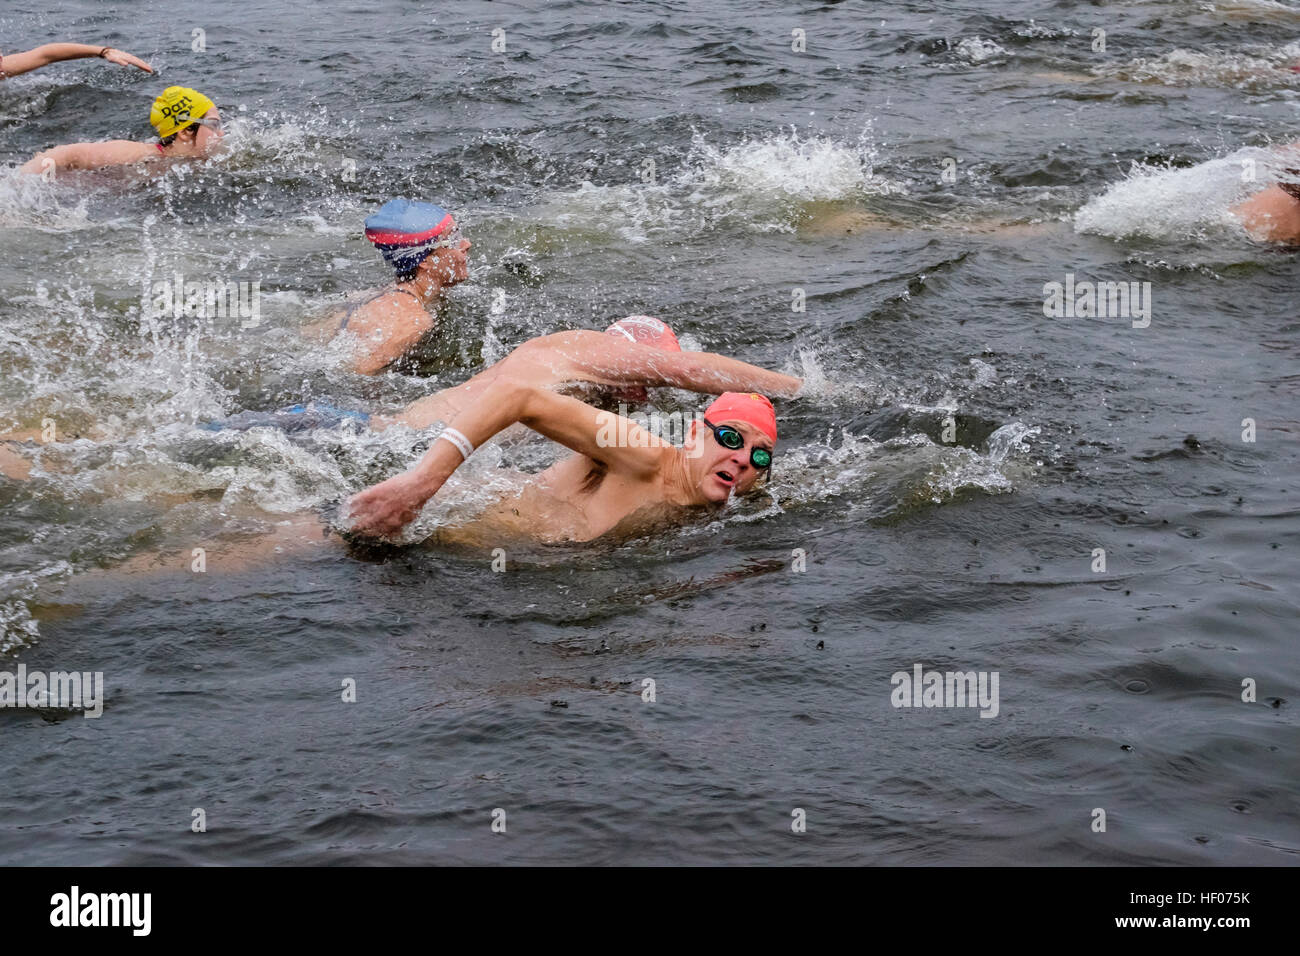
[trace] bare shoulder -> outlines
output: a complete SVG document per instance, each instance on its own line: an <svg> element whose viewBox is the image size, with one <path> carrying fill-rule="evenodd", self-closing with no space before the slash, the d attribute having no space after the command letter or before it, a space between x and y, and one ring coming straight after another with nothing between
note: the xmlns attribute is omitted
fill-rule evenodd
<svg viewBox="0 0 1300 956"><path fill-rule="evenodd" d="M401 333L423 332L433 325L433 317L420 301L410 295L391 290L349 306L347 330L364 339L378 331L388 335Z"/></svg>
<svg viewBox="0 0 1300 956"><path fill-rule="evenodd" d="M512 354L531 357L547 353L569 356L585 354L615 340L605 334L587 330L571 330L552 333L536 337L520 344Z"/></svg>
<svg viewBox="0 0 1300 956"><path fill-rule="evenodd" d="M582 373L590 363L591 354L609 337L589 331L567 331L548 334L528 340L515 347L509 355L499 363L515 381L542 384L563 382L572 378L586 378Z"/></svg>

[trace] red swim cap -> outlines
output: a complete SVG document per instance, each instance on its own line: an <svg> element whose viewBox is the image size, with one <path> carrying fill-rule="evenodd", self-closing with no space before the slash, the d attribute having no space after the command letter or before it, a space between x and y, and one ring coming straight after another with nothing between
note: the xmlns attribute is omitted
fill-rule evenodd
<svg viewBox="0 0 1300 956"><path fill-rule="evenodd" d="M670 351L682 351L677 339L669 326L661 320L650 316L637 315L620 319L609 326L604 332L610 334L619 335L636 344L651 346Z"/></svg>
<svg viewBox="0 0 1300 956"><path fill-rule="evenodd" d="M725 392L705 410L705 415L715 426L727 421L742 422L751 425L766 434L774 443L777 439L777 432L775 410L769 399L758 393Z"/></svg>

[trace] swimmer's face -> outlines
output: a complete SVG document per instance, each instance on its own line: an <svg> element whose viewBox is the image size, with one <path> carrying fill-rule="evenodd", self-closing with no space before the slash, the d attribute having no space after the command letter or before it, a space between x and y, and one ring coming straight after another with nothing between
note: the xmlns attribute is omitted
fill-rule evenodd
<svg viewBox="0 0 1300 956"><path fill-rule="evenodd" d="M740 432L746 441L740 449L728 449L717 442L712 431L699 420L692 422L690 437L686 444L688 468L692 481L706 500L718 504L724 503L732 493L743 495L751 491L763 471L754 467L751 462L752 449L756 447L772 450L774 444L768 436L748 423L734 421L712 422L717 426L727 425Z"/></svg>
<svg viewBox="0 0 1300 956"><path fill-rule="evenodd" d="M468 251L472 245L469 240L463 238L457 246L448 247L437 249L428 261L432 262L433 266L443 285L452 285L467 279L469 274L468 257Z"/></svg>
<svg viewBox="0 0 1300 956"><path fill-rule="evenodd" d="M194 144L195 150L200 153L205 152L217 144L222 136L221 120L218 110L214 107L203 116L204 122L196 126L197 131L195 135Z"/></svg>

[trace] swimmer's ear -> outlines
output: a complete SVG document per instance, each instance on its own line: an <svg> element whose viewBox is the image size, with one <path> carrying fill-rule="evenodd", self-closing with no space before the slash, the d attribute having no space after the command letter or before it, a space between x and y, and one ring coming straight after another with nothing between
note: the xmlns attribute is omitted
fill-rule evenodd
<svg viewBox="0 0 1300 956"><path fill-rule="evenodd" d="M688 448L694 449L699 446L699 439L701 420L697 414L691 420L686 432L684 446ZM696 455L691 455L687 457L699 457Z"/></svg>

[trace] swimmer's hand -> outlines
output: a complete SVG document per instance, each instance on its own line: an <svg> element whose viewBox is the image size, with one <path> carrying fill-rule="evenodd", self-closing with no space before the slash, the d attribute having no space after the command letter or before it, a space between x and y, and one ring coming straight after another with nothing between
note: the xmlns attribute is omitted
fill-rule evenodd
<svg viewBox="0 0 1300 956"><path fill-rule="evenodd" d="M391 536L414 520L420 510L439 490L464 459L460 447L449 440L435 442L420 461L408 471L380 483L354 496L348 503L346 517L352 520L351 533L369 536Z"/></svg>
<svg viewBox="0 0 1300 956"><path fill-rule="evenodd" d="M153 68L145 61L129 53L113 48L108 48L103 53L103 58L112 63L123 66L132 66L151 74L154 72Z"/></svg>
<svg viewBox="0 0 1300 956"><path fill-rule="evenodd" d="M395 534L416 518L420 510L431 495L427 493L426 486L414 472L407 472L388 479L357 494L349 500L346 515L351 524L350 531L355 534L374 537L387 537Z"/></svg>

